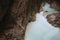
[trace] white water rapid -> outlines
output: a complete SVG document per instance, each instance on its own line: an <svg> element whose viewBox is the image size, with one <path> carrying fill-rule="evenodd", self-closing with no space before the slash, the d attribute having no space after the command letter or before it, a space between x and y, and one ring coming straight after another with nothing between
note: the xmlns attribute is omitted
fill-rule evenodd
<svg viewBox="0 0 60 40"><path fill-rule="evenodd" d="M60 33L59 28L56 28L52 26L52 25L48 23L46 18L47 13L51 13L54 13L58 11L54 10L56 9L50 8L50 6L47 2L43 8L43 11L39 13L36 14L36 21L32 22L30 22L27 26L27 28L25 34L25 40L60 40L59 37L60 37ZM48 11L46 14L46 12L44 11ZM59 35L58 36L58 34L59 34Z"/></svg>

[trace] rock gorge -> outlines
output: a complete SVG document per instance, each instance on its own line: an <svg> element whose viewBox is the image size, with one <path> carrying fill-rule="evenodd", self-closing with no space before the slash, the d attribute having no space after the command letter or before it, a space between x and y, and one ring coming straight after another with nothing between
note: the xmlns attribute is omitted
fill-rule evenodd
<svg viewBox="0 0 60 40"><path fill-rule="evenodd" d="M60 1L58 0L0 0L0 40L24 40L25 32L27 24L32 21L35 21L36 17L36 13L38 13L41 9L42 11L41 7L42 9L42 2L44 5L44 2L47 2L51 4L51 6L59 11L60 11Z"/></svg>

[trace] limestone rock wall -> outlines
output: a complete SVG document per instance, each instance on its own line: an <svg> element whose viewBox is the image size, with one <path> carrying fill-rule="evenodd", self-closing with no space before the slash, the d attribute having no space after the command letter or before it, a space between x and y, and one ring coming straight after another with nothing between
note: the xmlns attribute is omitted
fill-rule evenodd
<svg viewBox="0 0 60 40"><path fill-rule="evenodd" d="M1 11L2 10L0 14L3 13L1 18L0 27L0 35L1 33L0 37L1 35L0 40L24 40L24 37L26 26L28 23L35 20L35 16L36 12L38 12L39 11L42 0L1 0L1 9L2 7ZM5 5L5 3L6 3L6 4ZM4 14L4 15L3 16L3 14Z"/></svg>

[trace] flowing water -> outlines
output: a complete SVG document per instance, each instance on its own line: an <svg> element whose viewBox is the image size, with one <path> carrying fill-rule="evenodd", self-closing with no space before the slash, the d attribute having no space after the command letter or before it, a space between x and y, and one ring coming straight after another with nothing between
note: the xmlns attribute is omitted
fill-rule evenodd
<svg viewBox="0 0 60 40"><path fill-rule="evenodd" d="M47 22L46 15L50 14L48 13L54 13L58 11L54 10L56 9L50 8L50 6L47 2L43 8L43 11L39 13L36 14L36 21L32 22L30 22L27 26L27 28L25 34L25 40L56 40L54 39L58 40L59 39L53 36L56 36L58 37L58 35L57 35L59 31L59 28L56 28ZM49 12L44 12L47 11Z"/></svg>

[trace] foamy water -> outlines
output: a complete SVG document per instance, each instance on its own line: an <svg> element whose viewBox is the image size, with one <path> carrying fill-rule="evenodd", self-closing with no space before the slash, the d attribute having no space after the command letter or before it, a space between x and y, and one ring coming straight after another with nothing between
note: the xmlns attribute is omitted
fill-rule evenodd
<svg viewBox="0 0 60 40"><path fill-rule="evenodd" d="M45 17L48 14L43 14L46 13L44 12L46 10L50 11L48 13L53 13L57 11L55 9L50 8L50 5L47 2L46 5L43 7L44 8L44 11L41 12L36 14L36 21L33 22L31 22L27 25L27 28L25 33L25 40L55 40L54 38L56 37L54 37L56 35L57 36L57 34L58 34L59 30L58 28L53 27L52 25L47 22L47 19ZM57 40L57 39L56 40Z"/></svg>

